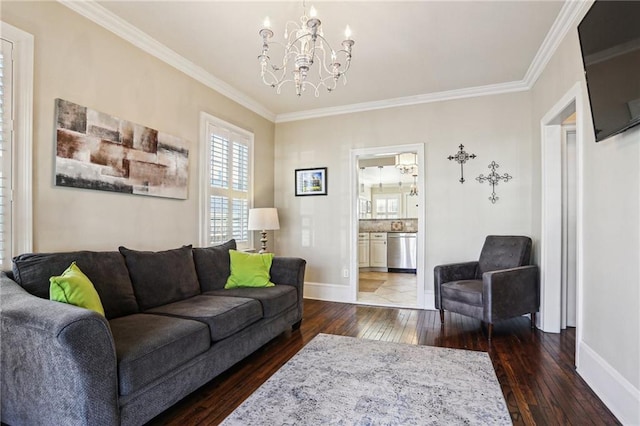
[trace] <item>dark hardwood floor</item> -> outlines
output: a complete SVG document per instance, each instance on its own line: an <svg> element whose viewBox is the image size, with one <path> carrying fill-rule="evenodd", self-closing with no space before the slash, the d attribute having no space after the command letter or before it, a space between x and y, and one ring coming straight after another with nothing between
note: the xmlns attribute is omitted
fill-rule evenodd
<svg viewBox="0 0 640 426"><path fill-rule="evenodd" d="M489 352L513 421L514 425L599 425L620 424L617 420L577 374L574 367L575 329L569 329L559 334L549 334L531 329L527 318L522 317L498 323L494 327L492 343L486 341L486 331L477 320L447 312L445 316L445 325L441 327L438 311L384 308L309 300L305 300L304 319L300 330L283 333L249 357L195 392L153 420L150 425L217 425L318 333L336 334L385 341L463 349Z"/></svg>

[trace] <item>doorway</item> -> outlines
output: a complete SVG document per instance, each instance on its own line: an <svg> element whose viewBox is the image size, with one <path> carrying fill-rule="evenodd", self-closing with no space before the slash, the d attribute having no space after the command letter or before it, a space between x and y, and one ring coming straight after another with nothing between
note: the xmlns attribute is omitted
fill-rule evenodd
<svg viewBox="0 0 640 426"><path fill-rule="evenodd" d="M351 292L354 303L396 307L424 308L425 223L424 192L424 144L415 144L352 150L350 164L352 177L350 186L351 210Z"/></svg>
<svg viewBox="0 0 640 426"><path fill-rule="evenodd" d="M583 172L582 153L583 149L582 124L582 113L584 109L582 101L582 86L578 83L541 119L541 146L542 208L540 250L540 295L541 301L538 327L544 331L557 333L569 326L576 326L576 342L575 365L579 364L579 352L581 344L581 298L583 257L582 248L583 232L582 223L583 187L582 180Z"/></svg>
<svg viewBox="0 0 640 426"><path fill-rule="evenodd" d="M562 232L562 266L561 329L576 326L576 268L577 264L576 227L577 181L576 134L575 113L563 122L562 129Z"/></svg>

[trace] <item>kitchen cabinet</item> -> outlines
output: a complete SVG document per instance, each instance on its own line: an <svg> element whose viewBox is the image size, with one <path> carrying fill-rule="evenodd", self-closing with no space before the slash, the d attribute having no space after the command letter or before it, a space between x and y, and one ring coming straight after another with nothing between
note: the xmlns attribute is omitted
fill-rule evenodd
<svg viewBox="0 0 640 426"><path fill-rule="evenodd" d="M359 233L358 242L358 266L362 268L363 267L370 267L370 237L368 232Z"/></svg>
<svg viewBox="0 0 640 426"><path fill-rule="evenodd" d="M380 267L387 268L387 233L370 233L369 248L369 266L374 267Z"/></svg>

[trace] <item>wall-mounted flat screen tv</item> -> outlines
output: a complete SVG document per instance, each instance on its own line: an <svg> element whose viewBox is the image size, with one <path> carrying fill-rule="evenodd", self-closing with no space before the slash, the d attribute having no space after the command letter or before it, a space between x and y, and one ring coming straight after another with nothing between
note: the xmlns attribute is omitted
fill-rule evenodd
<svg viewBox="0 0 640 426"><path fill-rule="evenodd" d="M595 133L596 143L640 124L640 0L623 1L611 0L596 0L579 25L578 29Z"/></svg>

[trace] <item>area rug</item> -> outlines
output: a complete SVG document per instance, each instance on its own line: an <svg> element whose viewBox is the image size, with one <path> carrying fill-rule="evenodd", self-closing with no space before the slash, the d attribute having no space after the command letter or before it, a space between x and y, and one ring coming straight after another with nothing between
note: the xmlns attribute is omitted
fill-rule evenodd
<svg viewBox="0 0 640 426"><path fill-rule="evenodd" d="M511 425L511 420L488 353L384 342L332 335L320 334L311 341L235 410L222 424L227 425L470 425Z"/></svg>

